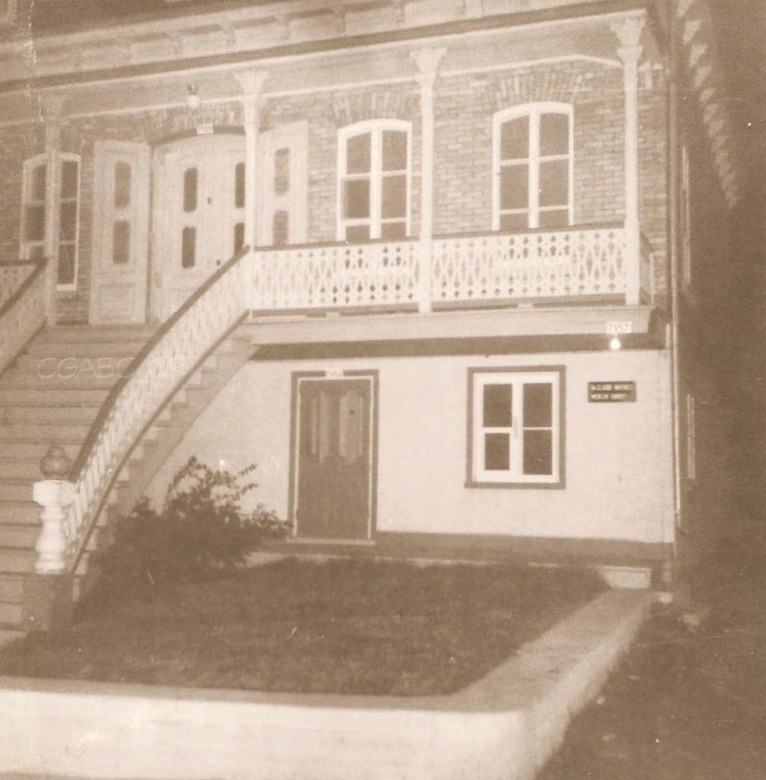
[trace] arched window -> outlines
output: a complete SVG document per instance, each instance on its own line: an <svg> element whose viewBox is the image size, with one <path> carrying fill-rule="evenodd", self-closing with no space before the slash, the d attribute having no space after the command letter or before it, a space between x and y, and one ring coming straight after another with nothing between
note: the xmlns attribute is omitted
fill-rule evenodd
<svg viewBox="0 0 766 780"><path fill-rule="evenodd" d="M67 153L59 153L55 195L55 205L53 215L49 215L47 197L48 179L47 156L41 155L24 162L22 203L21 253L23 257L35 259L43 256L46 237L46 224L49 219L55 220L55 232L57 239L53 260L57 262L57 285L63 289L72 289L76 286L79 234L80 156Z"/></svg>
<svg viewBox="0 0 766 780"><path fill-rule="evenodd" d="M410 230L410 124L396 120L374 120L356 124L343 129L339 132L338 167L339 175L338 240L361 241L380 238L394 240L406 238Z"/></svg>
<svg viewBox="0 0 766 780"><path fill-rule="evenodd" d="M572 105L556 103L537 103L505 110L495 114L493 129L494 164L493 207L493 229L507 231L541 228L550 229L564 227L572 223L572 181L573 157Z"/></svg>

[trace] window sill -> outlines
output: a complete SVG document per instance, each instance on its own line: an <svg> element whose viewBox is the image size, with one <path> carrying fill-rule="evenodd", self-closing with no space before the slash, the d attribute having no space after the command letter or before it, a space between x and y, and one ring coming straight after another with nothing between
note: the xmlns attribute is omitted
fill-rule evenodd
<svg viewBox="0 0 766 780"><path fill-rule="evenodd" d="M468 480L464 483L464 487L468 489L531 489L560 490L565 488L565 483L563 479L553 482L489 482Z"/></svg>

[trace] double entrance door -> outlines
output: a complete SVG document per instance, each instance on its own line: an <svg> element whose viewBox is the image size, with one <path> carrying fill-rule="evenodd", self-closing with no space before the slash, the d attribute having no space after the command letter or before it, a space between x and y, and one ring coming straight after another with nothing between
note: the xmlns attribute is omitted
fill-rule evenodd
<svg viewBox="0 0 766 780"><path fill-rule="evenodd" d="M307 171L306 167L307 123L297 123L261 133L255 176L255 198L249 197L244 134L209 134L180 139L153 149L145 144L109 141L95 144L91 322L102 323L135 323L166 320L224 263L244 246L248 204L255 201L256 243L262 246L306 242Z"/></svg>

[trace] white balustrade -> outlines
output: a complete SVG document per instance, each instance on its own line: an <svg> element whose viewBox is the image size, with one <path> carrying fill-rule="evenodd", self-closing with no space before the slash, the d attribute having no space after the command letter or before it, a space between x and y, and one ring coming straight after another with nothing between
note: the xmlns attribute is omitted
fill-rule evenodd
<svg viewBox="0 0 766 780"><path fill-rule="evenodd" d="M0 372L17 355L40 327L44 324L46 316L46 297L47 281L46 276L50 267L42 261L38 263L27 261L15 263L0 263Z"/></svg>
<svg viewBox="0 0 766 780"><path fill-rule="evenodd" d="M432 298L434 302L505 301L572 297L625 295L626 268L624 231L621 226L507 234L493 234L433 239Z"/></svg>
<svg viewBox="0 0 766 780"><path fill-rule="evenodd" d="M374 242L354 245L336 244L260 250L256 254L253 299L253 308L257 310L302 310L381 306L397 306L417 304L417 288L419 245L414 241Z"/></svg>
<svg viewBox="0 0 766 780"><path fill-rule="evenodd" d="M252 276L252 253L248 251L236 261L229 263L204 287L183 306L135 368L118 387L117 393L102 413L106 416L97 420L98 430L94 430L95 437L84 450L86 454L75 467L76 494L63 526L68 548L70 566L79 552L117 471L132 447L166 402L193 371L204 356L244 315L248 306L247 294Z"/></svg>

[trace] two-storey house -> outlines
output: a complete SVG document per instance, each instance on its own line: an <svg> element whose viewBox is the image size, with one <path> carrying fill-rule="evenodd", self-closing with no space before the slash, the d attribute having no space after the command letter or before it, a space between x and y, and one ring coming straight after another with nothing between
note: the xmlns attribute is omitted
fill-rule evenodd
<svg viewBox="0 0 766 780"><path fill-rule="evenodd" d="M643 585L667 579L702 524L692 511L711 508L693 487L717 469L704 408L705 376L689 322L706 315L695 300L694 283L707 264L720 262L728 210L738 198L738 177L710 19L704 0L269 0L146 0L138 4L67 4L6 0L0 48L0 542L0 624L20 625L23 598L85 571L100 528L146 493L158 497L189 455L232 470L257 462L258 498L292 523L288 549L429 558L508 558L598 567L613 582ZM44 466L59 482L49 520L42 540L33 486L50 445L64 449Z"/></svg>

